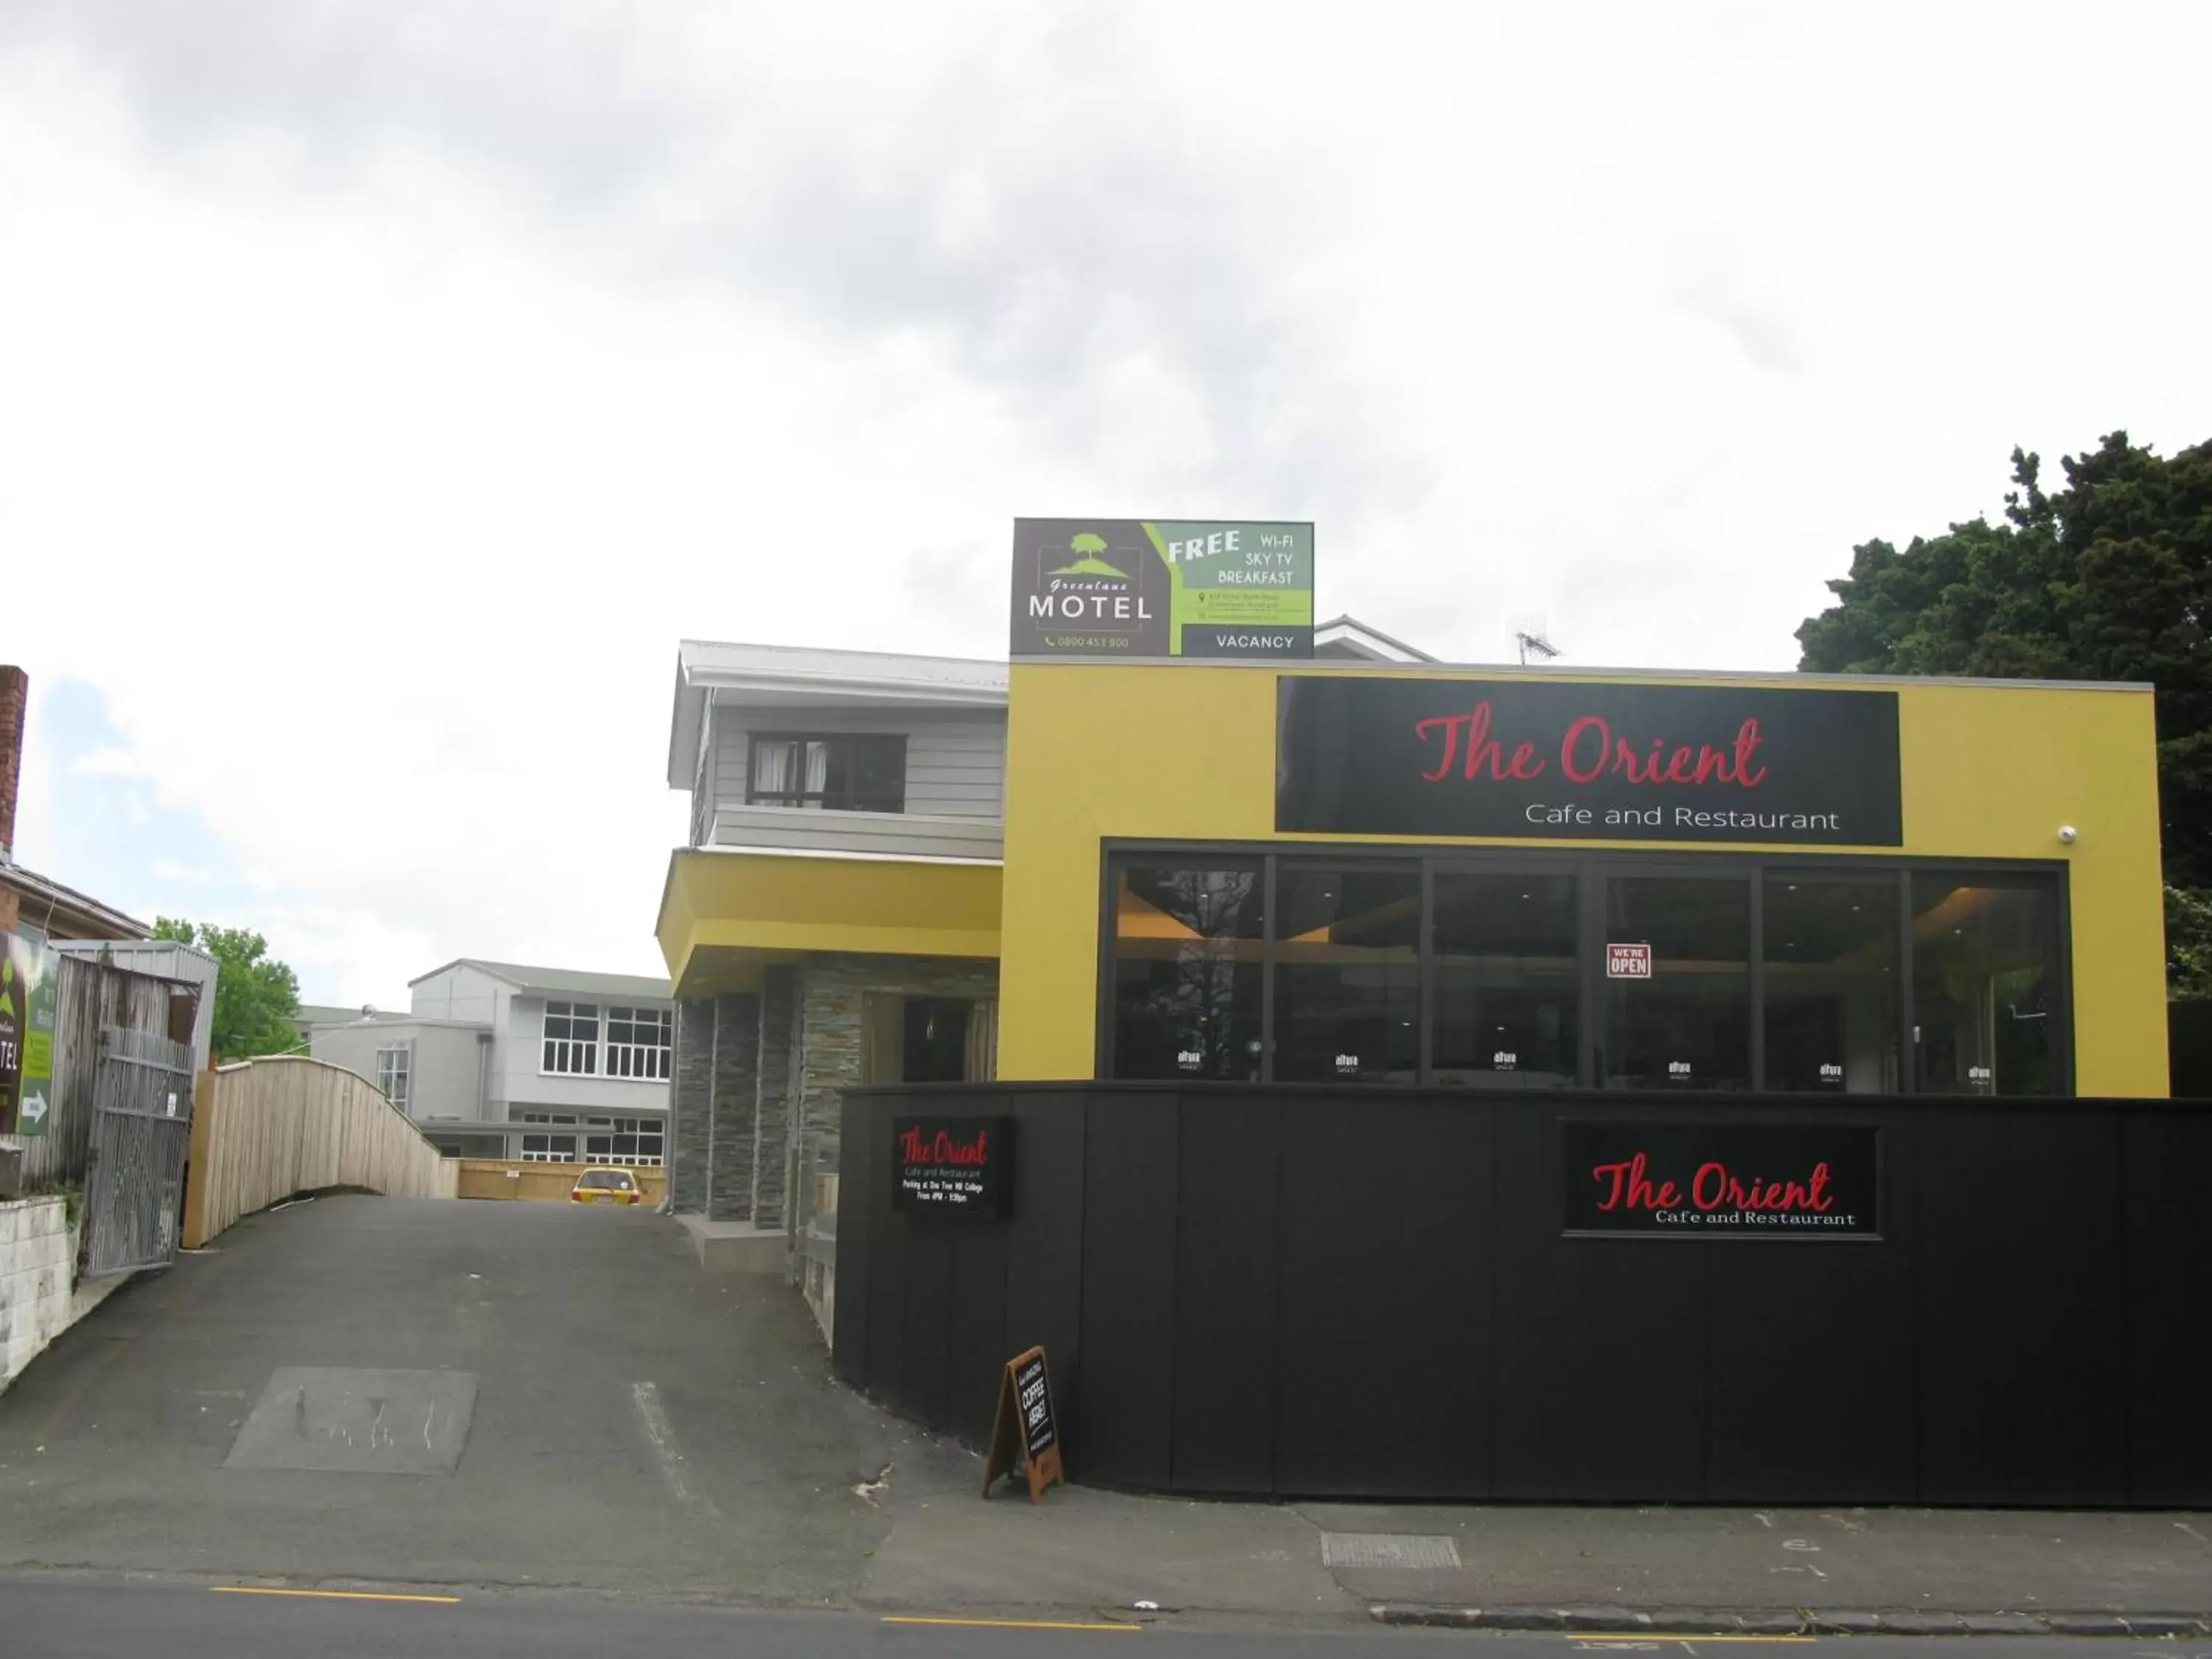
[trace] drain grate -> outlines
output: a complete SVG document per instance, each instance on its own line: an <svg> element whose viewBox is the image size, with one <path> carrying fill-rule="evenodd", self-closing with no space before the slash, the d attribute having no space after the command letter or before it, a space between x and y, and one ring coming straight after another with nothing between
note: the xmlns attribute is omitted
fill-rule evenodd
<svg viewBox="0 0 2212 1659"><path fill-rule="evenodd" d="M1333 1567L1413 1570L1455 1569L1462 1565L1453 1537L1369 1533L1322 1532L1322 1538L1324 1565Z"/></svg>

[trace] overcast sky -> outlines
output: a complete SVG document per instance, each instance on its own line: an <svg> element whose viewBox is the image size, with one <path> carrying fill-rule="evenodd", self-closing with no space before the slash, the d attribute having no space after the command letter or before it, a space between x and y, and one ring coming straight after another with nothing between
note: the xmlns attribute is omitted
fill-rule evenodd
<svg viewBox="0 0 2212 1659"><path fill-rule="evenodd" d="M557 6L532 0L0 0L0 650L33 679L18 858L119 906L256 926L299 970L307 1000L404 1006L406 981L458 954L659 973L651 923L684 811L663 771L678 638L1003 653L1011 519L1067 514L1316 520L1322 600L1452 659L1501 659L1512 617L1540 613L1572 665L1780 668L1854 544L1999 510L2014 443L2057 457L2118 426L2166 451L2212 436L2205 175L2212 8L1571 7L1021 3Z"/></svg>

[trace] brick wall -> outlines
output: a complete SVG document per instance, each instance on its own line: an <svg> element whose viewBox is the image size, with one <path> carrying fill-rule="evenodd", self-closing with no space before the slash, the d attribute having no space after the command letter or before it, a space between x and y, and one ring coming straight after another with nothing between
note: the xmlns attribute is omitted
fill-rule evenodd
<svg viewBox="0 0 2212 1659"><path fill-rule="evenodd" d="M0 1387L4 1387L71 1322L75 1239L62 1198L53 1197L0 1202Z"/></svg>
<svg viewBox="0 0 2212 1659"><path fill-rule="evenodd" d="M12 665L0 665L0 850L13 851L27 696L27 680L21 668Z"/></svg>

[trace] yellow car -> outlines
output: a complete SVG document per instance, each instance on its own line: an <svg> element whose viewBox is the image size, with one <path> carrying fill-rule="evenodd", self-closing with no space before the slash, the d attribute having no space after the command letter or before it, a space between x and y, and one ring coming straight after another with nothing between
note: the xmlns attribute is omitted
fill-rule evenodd
<svg viewBox="0 0 2212 1659"><path fill-rule="evenodd" d="M572 1188L569 1196L573 1203L608 1203L633 1206L642 1201L642 1193L633 1174L629 1170L615 1168L594 1168L581 1172Z"/></svg>

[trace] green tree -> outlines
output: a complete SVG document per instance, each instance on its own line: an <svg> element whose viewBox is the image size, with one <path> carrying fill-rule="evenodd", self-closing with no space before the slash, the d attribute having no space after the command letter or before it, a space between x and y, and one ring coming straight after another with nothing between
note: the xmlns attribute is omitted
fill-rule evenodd
<svg viewBox="0 0 2212 1659"><path fill-rule="evenodd" d="M2089 453L2063 459L2064 488L2046 495L2039 456L2015 449L2003 523L1971 520L1899 550L1879 539L1856 547L1849 576L1827 584L1839 602L1798 629L1804 671L2142 681L2154 685L2167 905L2169 985L2177 995L2212 994L2212 442L2163 459L2115 431Z"/></svg>
<svg viewBox="0 0 2212 1659"><path fill-rule="evenodd" d="M285 1052L299 1047L297 980L291 968L268 956L265 939L258 933L160 916L154 930L155 938L195 945L215 957L219 969L212 1023L211 1045L214 1054L228 1060Z"/></svg>

